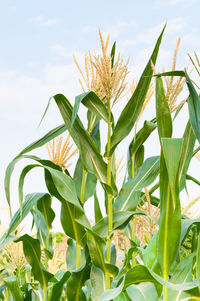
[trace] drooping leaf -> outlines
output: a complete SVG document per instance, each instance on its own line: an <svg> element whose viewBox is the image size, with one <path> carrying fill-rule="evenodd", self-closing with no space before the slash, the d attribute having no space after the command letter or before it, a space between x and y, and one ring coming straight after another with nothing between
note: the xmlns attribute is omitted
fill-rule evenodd
<svg viewBox="0 0 200 301"><path fill-rule="evenodd" d="M53 276L54 275L50 273L45 269L40 260L41 258L41 254L40 243L38 239L35 239L30 236L26 234L15 240L16 243L22 241L23 243L23 251L27 261L31 265L33 274L35 279L39 281L42 287L46 286L46 288L49 281Z"/></svg>
<svg viewBox="0 0 200 301"><path fill-rule="evenodd" d="M158 222L156 218L151 216L147 213L144 211L136 210L138 211L123 211L113 212L113 230L123 227L124 228L125 226L130 220L133 215L143 215L147 216L151 218L155 221ZM93 227L93 231L102 237L106 237L108 234L108 218L107 216L102 219Z"/></svg>
<svg viewBox="0 0 200 301"><path fill-rule="evenodd" d="M11 276L9 277L3 279L3 280L10 291L12 295L14 301L23 301L23 299L21 295L19 286L16 276Z"/></svg>
<svg viewBox="0 0 200 301"><path fill-rule="evenodd" d="M93 173L99 180L102 184L104 188L108 190L109 193L116 194L116 188L113 183L112 188L107 185L107 169L106 164L103 159L98 150L93 140L84 128L80 120L77 116L72 129L71 127L72 113L72 107L71 105L64 95L60 94L56 94L54 98L62 116L68 130L70 134L80 151L82 161L87 171Z"/></svg>
<svg viewBox="0 0 200 301"><path fill-rule="evenodd" d="M32 209L31 212L33 216L33 222L37 230L37 237L39 240L41 245L44 249L45 255L47 258L52 259L53 257L53 251L54 253L52 242L52 233L49 233L49 229L48 229L46 221L44 216L36 207Z"/></svg>
<svg viewBox="0 0 200 301"><path fill-rule="evenodd" d="M86 265L80 270L72 273L70 277L67 282L67 297L68 301L82 301L87 299L85 298L84 300L83 297L81 289L87 279L89 279L90 275L90 266L87 262Z"/></svg>
<svg viewBox="0 0 200 301"><path fill-rule="evenodd" d="M38 210L42 213L45 219L47 227L50 229L51 229L52 225L52 223L55 217L55 213L51 207L52 198L51 197L48 193L44 198L38 200L37 205Z"/></svg>
<svg viewBox="0 0 200 301"><path fill-rule="evenodd" d="M20 214L20 209L18 209L12 218L8 229L6 233L1 237L0 242L0 249L2 249L5 245L7 243L10 241L11 241L16 237L10 237L10 234L16 230L18 226L25 217L26 217L33 207L37 202L39 200L46 197L49 194L45 193L35 193L31 194L28 194L25 198L22 209L22 217Z"/></svg>
<svg viewBox="0 0 200 301"><path fill-rule="evenodd" d="M6 196L9 207L10 205L10 179L14 168L16 163L21 159L22 155L31 151L37 148L41 147L54 138L66 131L66 126L64 125L60 125L62 126L59 126L49 132L41 138L32 143L21 151L9 164L6 170L6 172L4 182Z"/></svg>
<svg viewBox="0 0 200 301"><path fill-rule="evenodd" d="M174 271L170 280L170 282L177 284L176 283L182 284L187 282L192 281L192 267L194 255L193 253L192 255L188 256L182 260L180 262L176 267ZM168 292L168 296L169 300L173 301L177 301L181 299L180 298L182 293L181 289L180 291L169 289Z"/></svg>
<svg viewBox="0 0 200 301"><path fill-rule="evenodd" d="M117 297L122 291L124 284L124 278L121 283L118 287L111 289L110 289L106 291L100 296L99 301L108 301L113 299Z"/></svg>
<svg viewBox="0 0 200 301"><path fill-rule="evenodd" d="M200 144L200 100L198 95L193 85L193 84L188 75L185 71L186 81L190 95L187 101L188 103L188 108L189 112L190 120L192 127L197 139L199 142Z"/></svg>
<svg viewBox="0 0 200 301"><path fill-rule="evenodd" d="M109 121L108 114L107 110L104 104L99 98L93 91L89 91L91 92L86 92L75 97L75 103L73 108L72 119L72 127L78 113L79 107L81 102L84 106L85 106L98 117L98 118L103 119L107 122Z"/></svg>
<svg viewBox="0 0 200 301"><path fill-rule="evenodd" d="M113 277L114 276L116 276L118 272L118 268L115 266L111 264L107 264L105 261L104 255L105 251L105 240L93 232L91 231L87 231L87 243L89 250L90 255L92 263L97 267L101 269L104 273L104 276L106 273Z"/></svg>
<svg viewBox="0 0 200 301"><path fill-rule="evenodd" d="M150 84L153 71L151 67L151 61L155 65L160 45L165 27L164 27L158 39L152 54L145 68L139 81L135 91L125 107L122 112L118 120L112 135L111 140L111 148L110 155L113 153L117 145L129 134L133 127L140 113Z"/></svg>
<svg viewBox="0 0 200 301"><path fill-rule="evenodd" d="M62 294L63 288L64 285L69 278L71 274L69 271L66 271L63 275L61 279L56 283L54 285L52 289L52 291L49 301L61 300L60 299Z"/></svg>
<svg viewBox="0 0 200 301"><path fill-rule="evenodd" d="M125 282L124 287L125 289L129 287L131 285L144 282L150 282L154 284L156 288L157 292L161 293L159 292L162 290L161 286L157 280L151 275L148 268L142 265L136 265L136 266L128 271L125 276Z"/></svg>
<svg viewBox="0 0 200 301"><path fill-rule="evenodd" d="M125 276L125 282L124 287L125 289L130 285L139 283L144 282L150 282L154 283L155 286L159 295L162 290L162 286L165 286L173 290L181 291L185 290L189 290L196 287L197 285L197 281L195 280L179 284L180 283L173 283L169 281L167 281L162 277L155 273L150 269L149 269L143 265L137 265L128 271Z"/></svg>
<svg viewBox="0 0 200 301"><path fill-rule="evenodd" d="M128 296L132 299L130 300L139 301L149 301L150 299L156 301L160 300L159 299L159 297L155 287L153 283L149 282L146 282L135 285L133 285L129 286L126 290L128 294Z"/></svg>

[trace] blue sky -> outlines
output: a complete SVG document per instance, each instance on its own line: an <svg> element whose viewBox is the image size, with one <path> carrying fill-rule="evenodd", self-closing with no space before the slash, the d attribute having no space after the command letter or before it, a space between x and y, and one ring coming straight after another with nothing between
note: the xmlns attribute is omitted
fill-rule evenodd
<svg viewBox="0 0 200 301"><path fill-rule="evenodd" d="M199 18L200 4L199 0L186 0L122 1L117 0L104 1L67 1L62 0L54 1L50 0L36 1L19 0L11 1L7 0L0 3L0 35L1 39L0 58L0 126L2 130L1 137L2 141L0 151L1 158L0 175L0 198L2 206L6 205L3 189L3 180L6 166L9 162L22 148L62 122L55 106L51 107L48 115L40 129L36 129L49 97L59 92L65 94L73 103L75 95L82 93L78 81L79 75L73 62L72 56L74 52L81 63L86 50L99 49L98 27L100 27L105 36L109 31L111 35L111 45L116 39L118 48L125 58L130 57L130 64L131 76L138 78L146 62L154 44L165 22L167 21L167 27L158 60L158 70L163 63L166 68L170 68L174 49L177 38L181 36L181 43L177 65L182 70L188 63L187 52L200 51L200 29ZM27 192L31 190L42 190L42 184L38 182L38 177L34 175L31 184L27 184ZM16 195L17 177L17 172L13 182L14 190L12 200L13 208L16 209L18 203ZM38 154L45 156L45 151L40 150Z"/></svg>

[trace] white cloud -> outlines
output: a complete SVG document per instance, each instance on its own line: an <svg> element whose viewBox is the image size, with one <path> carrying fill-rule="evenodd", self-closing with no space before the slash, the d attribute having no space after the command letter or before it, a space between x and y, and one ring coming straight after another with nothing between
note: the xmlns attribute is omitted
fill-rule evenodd
<svg viewBox="0 0 200 301"><path fill-rule="evenodd" d="M174 6L181 3L185 3L189 1L184 0L164 0L166 1L160 0L156 0L153 6L154 9L160 9L167 6Z"/></svg>
<svg viewBox="0 0 200 301"><path fill-rule="evenodd" d="M51 47L51 48L54 53L60 56L65 57L69 57L69 52L68 54L67 50L63 45L59 44L56 44Z"/></svg>
<svg viewBox="0 0 200 301"><path fill-rule="evenodd" d="M45 19L43 16L39 15L40 16L37 16L33 19L35 23L37 23L44 26L52 26L57 24L60 23L60 20L56 18L50 19Z"/></svg>
<svg viewBox="0 0 200 301"><path fill-rule="evenodd" d="M165 23L161 23L157 25L149 28L139 34L133 39L121 40L120 43L121 46L124 47L136 45L143 43L147 44L151 44L155 42L163 27ZM165 35L173 35L179 33L184 29L188 22L187 18L184 18L181 17L177 18L171 19L167 21L166 31Z"/></svg>

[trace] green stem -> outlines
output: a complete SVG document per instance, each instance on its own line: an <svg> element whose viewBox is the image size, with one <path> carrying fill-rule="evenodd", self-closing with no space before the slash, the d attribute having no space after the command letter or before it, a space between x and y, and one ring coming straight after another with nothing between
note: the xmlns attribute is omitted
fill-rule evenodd
<svg viewBox="0 0 200 301"><path fill-rule="evenodd" d="M46 282L43 287L43 301L47 301L47 287Z"/></svg>
<svg viewBox="0 0 200 301"><path fill-rule="evenodd" d="M77 243L76 245L77 251L76 266L76 268L79 268L81 264L81 245Z"/></svg>
<svg viewBox="0 0 200 301"><path fill-rule="evenodd" d="M107 103L108 105L108 115L109 119L108 126L107 145L107 158L108 162L107 167L107 183L110 187L111 183L111 157L109 153L110 153L111 145L111 128L112 124L111 117L111 109L110 98ZM113 214L112 203L113 199L112 195L108 193L108 219L109 227L108 231L109 237L108 236L107 246L106 259L108 263L110 263L111 257L111 238L110 234L112 233L113 229ZM105 274L105 283L108 290L110 287L110 278L108 274Z"/></svg>
<svg viewBox="0 0 200 301"><path fill-rule="evenodd" d="M87 177L87 172L83 165L82 168L82 176L81 191L80 200L83 205L84 203L84 197L86 181ZM76 268L79 268L81 264L81 245L76 241L77 258L76 259Z"/></svg>
<svg viewBox="0 0 200 301"><path fill-rule="evenodd" d="M46 240L45 245L45 249L48 250L49 246L49 232L50 230L48 224L47 225ZM46 255L45 258L45 267L48 268L48 259Z"/></svg>
<svg viewBox="0 0 200 301"><path fill-rule="evenodd" d="M85 187L87 175L87 172L85 168L84 167L83 165L82 172L82 176L81 191L80 200L83 205L84 203L84 199Z"/></svg>
<svg viewBox="0 0 200 301"><path fill-rule="evenodd" d="M132 227L131 238L134 243L135 240L135 219L133 215L132 220ZM133 154L131 159L132 161L132 167L131 174L131 178L134 178L135 174L134 170L135 168L135 154ZM133 252L132 257L132 267L136 264L135 253L136 252ZM134 142L135 144L136 137L137 123L135 124L134 135Z"/></svg>

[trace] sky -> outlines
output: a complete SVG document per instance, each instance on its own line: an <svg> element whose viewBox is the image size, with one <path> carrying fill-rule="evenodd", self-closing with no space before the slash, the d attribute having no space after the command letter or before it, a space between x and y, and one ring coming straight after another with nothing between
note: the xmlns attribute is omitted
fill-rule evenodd
<svg viewBox="0 0 200 301"><path fill-rule="evenodd" d="M62 123L58 110L53 103L41 127L37 128L38 124L46 106L49 98L57 93L63 93L73 104L75 96L82 92L78 82L80 76L74 63L72 55L75 54L79 62L83 65L83 58L86 50L100 50L98 31L100 27L104 37L110 32L110 46L116 39L117 47L126 60L130 56L130 80L134 78L138 79L149 57L158 36L167 21L167 26L160 49L157 67L160 71L163 64L169 71L171 66L174 48L178 37L182 37L177 62L177 68L182 69L188 65L189 61L187 54L200 51L200 29L199 18L200 4L199 0L169 0L163 1L159 0L145 1L124 0L96 1L76 1L58 0L28 1L24 0L6 1L0 0L0 35L1 39L0 56L0 117L1 139L0 155L1 159L0 170L0 207L7 207L3 186L5 170L9 162L26 146L40 137L53 128ZM25 193L45 190L41 172L31 172L25 184ZM11 202L14 213L18 207L17 184L20 170L25 165L20 161L14 173L12 183L12 197ZM177 136L182 134L187 116L187 109L177 122ZM147 144L147 154L157 155L155 144ZM144 115L143 120L153 118L153 103ZM2 209L0 218L3 224L7 223L7 210ZM43 148L33 153L47 159L47 151ZM198 163L196 160L192 168L198 177ZM116 116L119 116L121 104L115 108ZM198 192L191 186L191 193L194 198ZM80 117L85 122L84 108ZM122 154L123 150L119 148L117 153ZM90 205L89 201L86 210L90 211ZM125 142L127 146L131 136Z"/></svg>

